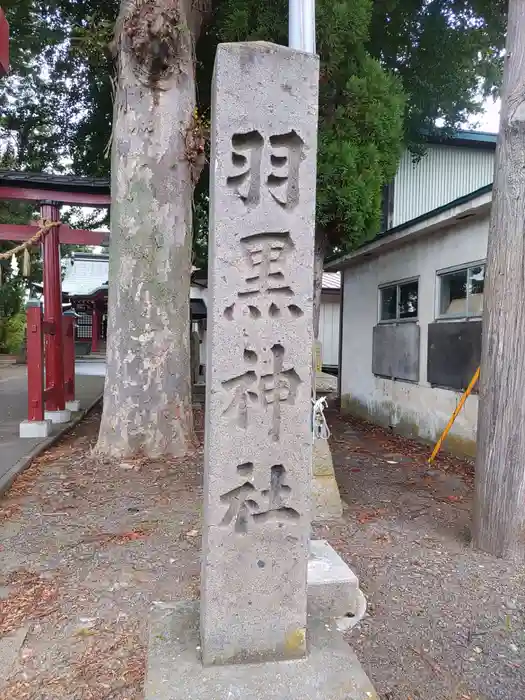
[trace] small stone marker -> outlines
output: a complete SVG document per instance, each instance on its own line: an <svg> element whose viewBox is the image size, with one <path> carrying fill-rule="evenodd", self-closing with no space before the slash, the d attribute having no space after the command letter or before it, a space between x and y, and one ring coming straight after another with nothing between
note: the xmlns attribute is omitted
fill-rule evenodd
<svg viewBox="0 0 525 700"><path fill-rule="evenodd" d="M267 43L220 45L216 56L212 138L212 158L209 283L210 297L207 372L205 479L205 524L203 542L201 629L204 664L216 664L299 658L306 652L306 583L310 518L310 492L312 449L311 412L313 249L315 211L318 57Z"/></svg>

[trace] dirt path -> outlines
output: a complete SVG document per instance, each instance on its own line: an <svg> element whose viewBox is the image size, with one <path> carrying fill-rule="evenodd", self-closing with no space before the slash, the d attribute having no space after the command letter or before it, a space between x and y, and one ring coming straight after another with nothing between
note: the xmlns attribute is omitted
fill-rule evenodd
<svg viewBox="0 0 525 700"><path fill-rule="evenodd" d="M0 699L5 700L107 700L141 699L149 605L155 602L197 597L198 593L201 456L198 452L193 460L174 460L157 464L135 462L103 464L89 457L98 431L99 414L94 413L68 438L37 461L16 483L0 504L0 544L1 548L0 603L0 635L23 629L12 647L25 635L23 645L9 672L9 682L2 687L1 676L7 669L0 667Z"/></svg>
<svg viewBox="0 0 525 700"><path fill-rule="evenodd" d="M34 464L0 502L0 700L139 700L142 696L149 606L153 603L198 597L202 455L199 450L191 459L155 463L147 462L99 463L89 455L96 438L99 416L94 412L76 431ZM429 473L424 465L427 450L362 424L344 422L332 415L333 447L339 481L347 504L343 520L316 529L319 536L326 537L357 571L370 602L370 615L348 638L384 700L523 700L525 696L525 571L471 551L467 541L473 468L465 462L443 459Z"/></svg>

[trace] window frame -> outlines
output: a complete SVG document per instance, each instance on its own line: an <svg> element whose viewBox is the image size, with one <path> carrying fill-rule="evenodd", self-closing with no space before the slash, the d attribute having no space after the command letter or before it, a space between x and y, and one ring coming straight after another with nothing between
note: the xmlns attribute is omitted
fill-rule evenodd
<svg viewBox="0 0 525 700"><path fill-rule="evenodd" d="M435 321L445 321L479 319L483 317L483 310L478 313L469 312L469 299L470 293L469 289L470 269L481 266L484 268L484 276L486 272L486 259L483 259L457 265L437 270L436 273L437 291L436 298ZM467 270L466 298L465 296L466 308L464 313L445 314L441 312L442 304L442 278L447 275L459 271Z"/></svg>
<svg viewBox="0 0 525 700"><path fill-rule="evenodd" d="M378 323L382 324L405 323L410 322L414 323L419 321L419 287L420 275L406 278L400 280L392 281L378 285L377 313ZM418 289L418 308L417 315L412 317L402 318L399 317L400 287L417 281ZM390 319L381 319L382 301L382 290L395 287L396 287L396 318Z"/></svg>

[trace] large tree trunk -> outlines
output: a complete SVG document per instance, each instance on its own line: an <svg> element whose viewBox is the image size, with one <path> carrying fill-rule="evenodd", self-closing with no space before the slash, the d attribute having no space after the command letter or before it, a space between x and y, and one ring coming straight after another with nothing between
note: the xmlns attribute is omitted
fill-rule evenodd
<svg viewBox="0 0 525 700"><path fill-rule="evenodd" d="M317 342L319 336L320 316L322 288L322 278L327 245L327 235L323 228L316 227L315 236L314 259L314 284L313 307L313 324L314 338Z"/></svg>
<svg viewBox="0 0 525 700"><path fill-rule="evenodd" d="M523 558L525 551L525 243L525 17L522 0L511 0L509 8L506 61L502 101L501 129L496 158L496 167L487 259L483 324L483 340L473 533L473 542L476 547L499 557Z"/></svg>
<svg viewBox="0 0 525 700"><path fill-rule="evenodd" d="M202 143L194 118L195 103L194 49L202 11L193 0L123 0L116 28L115 43L118 61L118 87L115 101L113 131L108 344L107 369L103 414L97 449L99 454L123 457L139 454L151 457L184 454L194 441L191 398L189 304L191 260L192 197L195 182L202 166Z"/></svg>

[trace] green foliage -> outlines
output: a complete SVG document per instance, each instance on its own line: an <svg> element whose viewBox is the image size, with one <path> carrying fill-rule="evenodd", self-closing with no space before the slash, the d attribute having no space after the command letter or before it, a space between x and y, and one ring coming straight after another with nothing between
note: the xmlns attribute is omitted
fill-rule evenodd
<svg viewBox="0 0 525 700"><path fill-rule="evenodd" d="M322 63L321 81L318 195L318 223L329 236L332 250L355 245L378 230L381 186L392 176L403 141L417 150L423 132L436 130L436 122L452 130L480 111L482 98L498 89L506 16L506 0L317 0L317 41ZM13 77L0 82L0 156L8 144L19 168L60 171L71 169L78 174L107 175L109 171L108 145L111 131L113 62L108 44L119 7L119 0L50 0L42 4L32 0L1 0L10 22ZM215 0L212 19L196 49L199 99L203 107L208 106L214 48L218 40L265 39L287 44L287 0ZM201 262L206 245L206 172L196 194L196 260Z"/></svg>
<svg viewBox="0 0 525 700"><path fill-rule="evenodd" d="M0 261L1 274L0 295L0 319L17 314L22 305L26 286L42 281L42 267L40 261L40 249L36 247L30 251L32 261L30 278L27 280L15 274L10 259ZM0 223L25 224L30 222L33 212L32 206L22 202L4 202L0 200ZM0 252L6 252L12 249L17 243L13 242L0 241ZM21 255L18 259L21 265Z"/></svg>
<svg viewBox="0 0 525 700"><path fill-rule="evenodd" d="M405 99L400 80L385 69L364 50L368 35L372 5L368 0L348 0L336 2L320 0L318 7L318 27L317 48L321 58L319 149L318 166L318 201L317 222L327 233L330 246L342 249L352 248L379 231L382 188L395 174L403 143L403 121Z"/></svg>
<svg viewBox="0 0 525 700"><path fill-rule="evenodd" d="M26 314L20 311L9 318L0 318L0 352L11 354L17 354L21 349L25 338L26 320Z"/></svg>
<svg viewBox="0 0 525 700"><path fill-rule="evenodd" d="M508 0L393 0L374 1L367 49L386 68L398 75L408 98L405 128L408 142L419 143L422 131L432 133L438 124L452 130L457 128L473 115L481 114L483 97L497 94L500 82Z"/></svg>
<svg viewBox="0 0 525 700"><path fill-rule="evenodd" d="M24 284L20 277L10 276L4 281L0 290L0 352L16 352L19 335L18 331L19 325L16 319L20 316L25 316L22 310L23 306ZM2 271L7 270L3 265Z"/></svg>
<svg viewBox="0 0 525 700"><path fill-rule="evenodd" d="M31 287L32 283L42 282L42 270L39 247L37 245L30 252L32 262L30 279L26 280L16 275L10 259L0 261L0 318L12 315L17 313L22 303L26 286ZM32 204L18 201L0 201L0 224L27 224L35 217L35 211ZM0 160L0 168L14 168L13 157L8 149ZM7 241L0 241L0 253L12 250L16 243ZM20 255L19 264L23 260Z"/></svg>
<svg viewBox="0 0 525 700"><path fill-rule="evenodd" d="M192 264L199 269L205 269L207 265L208 229L208 216L209 200L207 194L202 193L200 197L196 198L194 207L193 218L193 249Z"/></svg>
<svg viewBox="0 0 525 700"><path fill-rule="evenodd" d="M45 3L38 3L31 0L1 0L10 24L11 34L11 77L0 81L0 143L12 143L20 167L39 171L49 169L59 172L72 168L76 173L106 176L109 171L108 145L110 138L112 110L112 62L107 43L118 12L118 1L84 0L51 0Z"/></svg>
<svg viewBox="0 0 525 700"><path fill-rule="evenodd" d="M339 250L357 245L378 231L382 188L395 173L403 142L403 122L405 99L400 80L382 67L365 49L372 15L372 3L368 0L317 0L317 49L321 59L317 212L317 225L327 237L331 247ZM218 17L219 39L227 41L270 39L278 43L287 43L287 0L261 3L257 0L223 0Z"/></svg>

